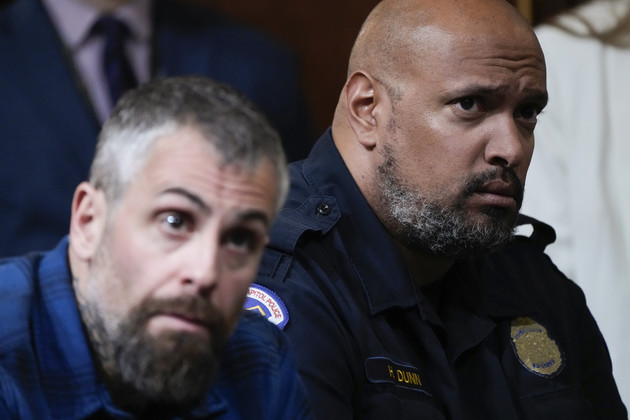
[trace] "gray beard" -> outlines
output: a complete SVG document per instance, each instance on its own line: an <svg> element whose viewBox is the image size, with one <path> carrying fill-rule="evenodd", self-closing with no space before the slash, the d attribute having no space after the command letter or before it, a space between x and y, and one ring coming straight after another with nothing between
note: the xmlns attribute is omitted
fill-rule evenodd
<svg viewBox="0 0 630 420"><path fill-rule="evenodd" d="M229 336L226 323L217 313L216 309L205 299L198 296L167 300L154 300L144 302L129 313L123 322L110 329L96 304L84 301L80 306L83 321L90 337L90 341L104 371L112 397L124 406L142 406L151 402L180 407L188 406L197 402L205 395L215 374L218 364L218 359ZM147 323L154 314L164 312L176 308L181 313L192 315L207 321L210 334L210 342L191 333L171 331L154 336L146 332Z"/></svg>
<svg viewBox="0 0 630 420"><path fill-rule="evenodd" d="M459 258L484 254L510 241L514 234L514 228L518 213L495 207L484 208L483 213L487 216L486 221L471 220L465 206L467 198L487 181L501 177L516 184L519 194L517 201L519 209L522 201L523 187L513 171L506 169L501 174L499 169L471 177L465 184L463 197L451 206L441 205L418 193L409 190L401 180L397 173L397 163L390 150L386 150L386 160L377 170L378 188L381 193L381 206L387 211L383 221L392 235L407 248L424 251L440 257Z"/></svg>

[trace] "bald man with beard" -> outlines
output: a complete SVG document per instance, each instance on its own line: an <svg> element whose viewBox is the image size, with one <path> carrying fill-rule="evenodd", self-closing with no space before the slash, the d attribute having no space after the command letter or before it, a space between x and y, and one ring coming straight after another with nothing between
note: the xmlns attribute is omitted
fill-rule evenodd
<svg viewBox="0 0 630 420"><path fill-rule="evenodd" d="M331 128L322 136L307 159L291 166L292 188L271 234L256 284L250 290L248 307L263 312L289 335L320 419L627 419L627 412L619 397L606 345L578 287L556 268L542 250L555 236L552 228L520 214L526 175L534 147L534 128L547 100L544 56L529 23L505 0L386 0L377 5L364 23L351 54L347 81L342 91ZM515 224L533 224L532 237L515 237Z"/></svg>

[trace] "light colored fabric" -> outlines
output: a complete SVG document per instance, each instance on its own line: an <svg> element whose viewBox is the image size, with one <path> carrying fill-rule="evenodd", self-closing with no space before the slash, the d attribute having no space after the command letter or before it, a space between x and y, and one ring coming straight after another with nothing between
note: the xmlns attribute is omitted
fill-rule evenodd
<svg viewBox="0 0 630 420"><path fill-rule="evenodd" d="M90 36L90 30L102 12L89 2L73 0L41 0L57 30L61 40L72 59L101 123L106 120L113 106L108 91L107 82L102 67L102 54L104 46L104 38L97 36ZM127 44L128 56L138 82L142 83L148 81L151 76L151 5L149 0L133 0L126 3L116 9L112 14L126 23L131 31L132 35Z"/></svg>
<svg viewBox="0 0 630 420"><path fill-rule="evenodd" d="M558 240L547 248L547 252L562 271L579 284L607 342L613 363L613 370L622 398L626 404L630 404L630 105L630 49L608 46L591 37L578 37L550 25L535 28L546 57L548 74L549 105L540 117L535 133L536 143L533 160L528 174L523 212L550 224L556 229ZM613 23L612 12L618 13L630 5L630 0L600 1L579 9L582 18L590 20L600 29ZM586 29L577 18L564 17L562 21L579 31Z"/></svg>

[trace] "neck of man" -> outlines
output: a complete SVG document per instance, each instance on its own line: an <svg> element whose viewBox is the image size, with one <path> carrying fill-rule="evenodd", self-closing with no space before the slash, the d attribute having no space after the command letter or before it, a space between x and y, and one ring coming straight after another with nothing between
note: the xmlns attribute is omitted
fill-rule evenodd
<svg viewBox="0 0 630 420"><path fill-rule="evenodd" d="M421 288L436 284L448 271L453 265L455 260L434 255L429 253L416 250L411 250L396 241L398 246L407 265L410 274L417 285Z"/></svg>

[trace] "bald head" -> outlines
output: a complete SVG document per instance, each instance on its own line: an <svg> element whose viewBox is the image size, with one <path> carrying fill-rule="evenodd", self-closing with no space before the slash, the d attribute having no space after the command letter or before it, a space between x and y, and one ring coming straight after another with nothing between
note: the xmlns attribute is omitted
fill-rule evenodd
<svg viewBox="0 0 630 420"><path fill-rule="evenodd" d="M349 61L348 76L357 71L366 71L376 78L384 82L404 76L408 68L419 60L424 53L435 52L434 48L437 38L442 42L447 35L461 35L465 37L479 37L485 34L492 36L501 35L508 28L523 30L530 33L530 38L534 36L529 23L518 11L505 0L384 0L375 7L364 23L353 47Z"/></svg>
<svg viewBox="0 0 630 420"><path fill-rule="evenodd" d="M453 45L466 45L472 49L490 44L498 44L498 55L501 49L514 50L526 45L542 58L542 52L531 26L525 17L505 0L383 0L375 7L364 22L351 52L348 69L348 79L357 71L368 75L385 88L393 101L400 97L405 91L406 81L418 82L418 69L427 74L442 70L440 61L447 50L456 54L458 48L448 48ZM333 123L333 129L339 131L345 124L346 98L343 91Z"/></svg>

